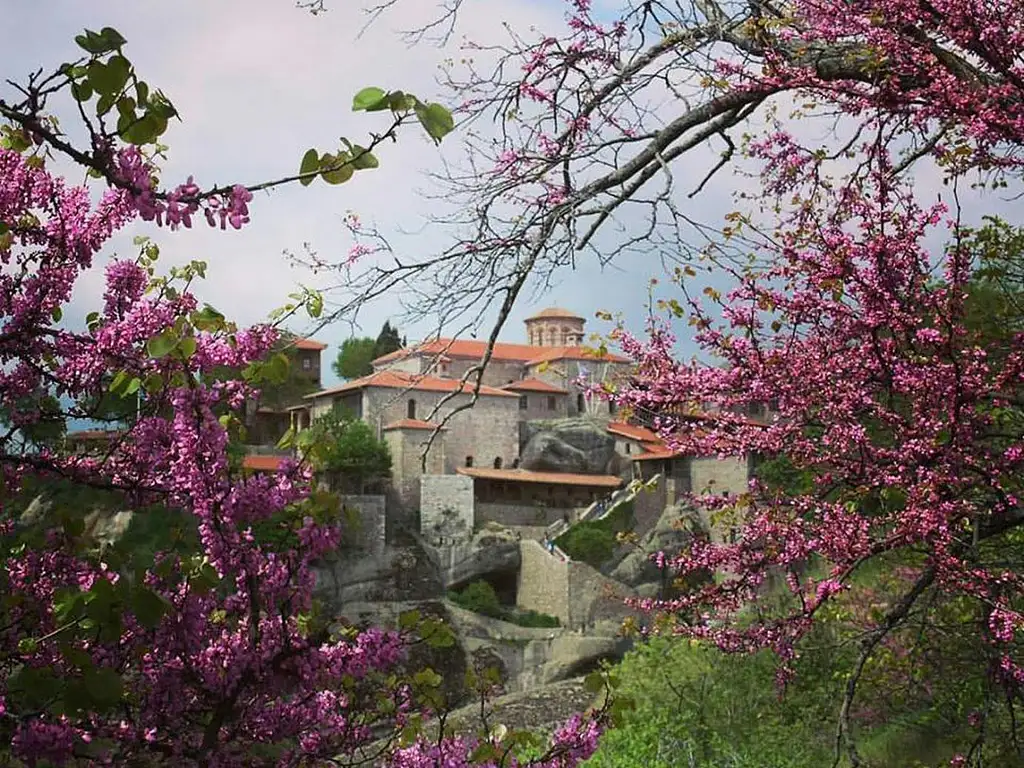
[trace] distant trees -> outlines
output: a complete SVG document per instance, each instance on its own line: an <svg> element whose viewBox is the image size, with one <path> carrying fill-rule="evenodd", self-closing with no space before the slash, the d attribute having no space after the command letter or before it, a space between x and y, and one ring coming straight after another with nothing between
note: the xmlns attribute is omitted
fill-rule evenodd
<svg viewBox="0 0 1024 768"><path fill-rule="evenodd" d="M376 340L369 337L353 337L345 340L333 365L334 372L343 379L353 379L368 375L373 371L372 360L403 348L406 340L399 335L399 331L386 320Z"/></svg>

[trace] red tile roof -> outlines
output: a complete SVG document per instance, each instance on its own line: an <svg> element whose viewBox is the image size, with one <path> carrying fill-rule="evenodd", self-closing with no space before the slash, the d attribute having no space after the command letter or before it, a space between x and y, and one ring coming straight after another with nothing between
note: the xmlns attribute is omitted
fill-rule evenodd
<svg viewBox="0 0 1024 768"><path fill-rule="evenodd" d="M607 431L612 434L636 441L641 442L660 442L659 436L654 432L647 428L623 422L609 422L607 426Z"/></svg>
<svg viewBox="0 0 1024 768"><path fill-rule="evenodd" d="M455 392L460 389L460 380L436 377L427 375L415 375L399 371L383 370L338 386L304 396L307 400L324 396L359 390L369 387L376 387L420 391ZM518 397L513 393L481 384L479 391L480 396ZM471 381L461 385L461 391L467 394L472 394L476 387Z"/></svg>
<svg viewBox="0 0 1024 768"><path fill-rule="evenodd" d="M567 394L566 390L557 387L549 383L536 378L528 378L503 386L502 389L514 391L523 391L538 392L556 394Z"/></svg>
<svg viewBox="0 0 1024 768"><path fill-rule="evenodd" d="M558 307L551 307L540 311L533 315L527 318L527 321L537 319L549 318L554 319L585 319L572 312Z"/></svg>
<svg viewBox="0 0 1024 768"><path fill-rule="evenodd" d="M517 482L609 488L617 488L623 484L623 480L617 476L605 475L587 475L566 473L544 472L538 472L520 469L498 469L459 467L457 473L475 478L511 482Z"/></svg>
<svg viewBox="0 0 1024 768"><path fill-rule="evenodd" d="M492 351L491 359L497 361L508 361L529 364L560 359L599 360L611 362L630 362L625 358L610 354L600 357L592 353L588 354L585 348L577 346L561 347L542 347L531 345L496 342ZM443 355L453 358L466 358L480 361L487 349L487 342L482 340L458 340L441 338L425 342L390 353L374 360L375 366L416 355Z"/></svg>
<svg viewBox="0 0 1024 768"><path fill-rule="evenodd" d="M384 431L399 429L428 430L433 432L439 426L430 422L416 419L410 419L406 418L389 423L383 427Z"/></svg>
<svg viewBox="0 0 1024 768"><path fill-rule="evenodd" d="M321 351L327 348L328 345L316 341L312 339L304 338L300 338L293 341L291 345L300 350Z"/></svg>
<svg viewBox="0 0 1024 768"><path fill-rule="evenodd" d="M108 440L117 438L123 434L123 430L80 430L66 433L66 439L74 441L77 440Z"/></svg>
<svg viewBox="0 0 1024 768"><path fill-rule="evenodd" d="M564 360L621 363L629 363L630 359L610 353L600 354L584 346L566 346L562 347L533 347L534 355L524 363L530 366Z"/></svg>
<svg viewBox="0 0 1024 768"><path fill-rule="evenodd" d="M288 457L279 456L257 455L246 455L243 460L243 468L253 471L260 472L275 472L279 470L282 463L288 459Z"/></svg>

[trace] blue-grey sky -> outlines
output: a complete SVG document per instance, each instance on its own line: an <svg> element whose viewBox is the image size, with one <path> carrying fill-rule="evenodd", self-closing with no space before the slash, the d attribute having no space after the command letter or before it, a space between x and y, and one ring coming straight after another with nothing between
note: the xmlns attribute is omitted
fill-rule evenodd
<svg viewBox="0 0 1024 768"><path fill-rule="evenodd" d="M258 182L295 172L301 155L308 147L333 148L342 134L358 142L384 118L350 112L352 94L366 85L405 89L425 98L438 98L435 76L445 56L460 56L457 46L464 36L484 43L505 37L505 24L529 36L531 27L548 30L562 26L565 4L559 0L469 0L462 8L458 33L448 51L425 45L410 47L395 32L431 18L434 0L402 0L399 13L384 17L359 37L364 18L358 0L328 0L329 12L315 18L288 0L181 0L175 3L57 0L40 3L0 0L0 18L9 31L0 50L0 73L17 81L39 68L50 69L79 55L73 37L85 28L115 27L129 40L126 52L140 76L172 98L184 121L173 123L165 138L171 149L163 176L165 184L176 184L192 173L200 185ZM258 195L251 205L252 222L240 232L212 230L204 225L174 234L140 222L115 239L104 255L132 256L131 236L148 234L162 246L164 266L197 258L209 262L209 276L199 296L241 323L258 322L300 282L316 285L316 278L290 267L282 252L301 250L305 242L326 258L343 261L349 247L341 220L348 210L393 236L398 250L441 251L448 243L445 232L425 225L431 210L419 191L430 187L424 173L439 167L440 153L415 129L380 150L381 167L338 187L291 185ZM503 339L522 341L522 318L543 306L562 305L590 318L597 309L623 313L632 329L642 329L650 277L663 277L660 260L653 256L632 258L605 272L587 260L561 278L543 298L517 307ZM691 218L714 224L734 206L729 195L738 184L753 185L727 172L719 176L700 197L682 202ZM384 321L400 312L393 298L374 302L360 317L361 332L374 336ZM102 286L98 269L81 281L70 318L81 317L96 304ZM323 330L316 336L331 345L324 358L329 361L352 329L343 323ZM702 178L709 156L696 156L675 170L677 179ZM457 159L460 150L458 132L445 140L444 152ZM407 326L401 329L411 340L433 329ZM591 320L589 331L608 331L610 326ZM415 238L396 235L399 230L416 231Z"/></svg>
<svg viewBox="0 0 1024 768"><path fill-rule="evenodd" d="M255 182L293 173L307 147L332 148L342 134L356 141L375 128L380 117L351 113L351 96L366 84L407 90L423 97L438 97L435 75L443 58L458 52L424 45L409 47L395 31L431 14L433 3L417 0L403 4L401 13L383 18L360 37L363 18L355 2L332 0L329 12L315 18L286 0L184 0L174 3L56 0L41 4L0 0L5 28L22 30L0 46L0 72L18 81L37 68L52 68L80 54L72 38L86 28L116 27L128 40L126 51L141 77L170 96L183 118L164 135L170 151L162 179L170 185L193 173L198 183ZM148 234L160 244L164 266L198 257L209 262L209 276L199 295L242 323L262 320L300 282L316 284L311 276L289 266L282 253L308 243L322 255L343 260L349 246L340 219L350 209L392 235L400 228L419 232L414 239L395 238L397 248L442 249L447 242L443 233L423 225L430 208L417 191L429 186L422 174L438 167L439 153L418 131L409 130L379 152L381 167L338 187L291 185L256 197L251 206L252 222L240 232L212 230L204 225L174 234L141 222L113 240L103 256L133 256L132 235ZM561 305L592 318L595 310L623 311L633 327L641 328L649 278L662 270L654 259L649 263L628 263L606 272L585 261L576 273L566 273L544 298L518 308L503 337L511 342L521 340L521 319L543 305ZM505 36L504 22L523 32L561 25L565 5L557 0L475 0L464 5L459 34L485 41ZM98 269L80 283L69 318L85 316L102 291ZM393 301L381 300L359 317L363 331L375 335L383 321L399 311ZM353 331L346 325L323 329L317 336L331 345L324 358L333 358L339 343ZM446 139L444 151L458 157L458 134ZM430 328L402 327L411 339ZM705 203L708 219L717 206L711 194ZM609 330L592 319L589 330Z"/></svg>

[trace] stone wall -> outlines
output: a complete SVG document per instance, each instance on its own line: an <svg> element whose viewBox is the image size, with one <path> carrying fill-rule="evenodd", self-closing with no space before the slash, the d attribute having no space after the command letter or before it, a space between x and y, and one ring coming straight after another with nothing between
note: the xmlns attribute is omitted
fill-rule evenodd
<svg viewBox="0 0 1024 768"><path fill-rule="evenodd" d="M333 397L321 397L313 400L310 407L311 417L314 421L330 412L336 406L341 407L356 418L363 418L363 397L360 391L341 393Z"/></svg>
<svg viewBox="0 0 1024 768"><path fill-rule="evenodd" d="M569 415L568 394L554 394L526 391L519 391L519 396L527 398L527 409L520 408L519 414L521 419L525 421L543 420L565 418ZM554 409L550 408L551 403L548 398L554 398Z"/></svg>
<svg viewBox="0 0 1024 768"><path fill-rule="evenodd" d="M474 529L474 483L471 477L460 475L425 475L420 478L420 532L429 541L467 537L471 535Z"/></svg>
<svg viewBox="0 0 1024 768"><path fill-rule="evenodd" d="M344 495L340 497L344 509L355 512L356 529L354 537L350 536L343 541L344 545L351 546L376 554L383 551L386 541L386 497L382 495Z"/></svg>
<svg viewBox="0 0 1024 768"><path fill-rule="evenodd" d="M390 493L392 503L389 510L389 516L392 526L403 526L417 528L419 524L416 517L420 504L420 483L422 472L422 449L431 432L412 429L396 429L383 432L383 437L390 450L392 459L392 479ZM436 437L427 458L427 473L438 474L443 470L443 457L445 432ZM389 540L394 540L394 535L389 533Z"/></svg>
<svg viewBox="0 0 1024 768"><path fill-rule="evenodd" d="M694 457L691 463L691 486L694 493L708 493L721 494L727 491L730 496L738 496L748 491L749 463L745 457L731 457L720 459L709 457Z"/></svg>
<svg viewBox="0 0 1024 768"><path fill-rule="evenodd" d="M545 527L559 520L568 515L570 522L575 521L584 508L543 507L530 505L506 503L492 503L478 502L475 507L475 519L478 526L488 522L495 522L506 526L519 527Z"/></svg>
<svg viewBox="0 0 1024 768"><path fill-rule="evenodd" d="M523 378L524 368L521 362L513 361L496 360L492 358L489 362L482 378L483 384L495 387L502 387L511 382L519 381ZM453 358L449 365L449 377L459 379L472 367L478 364L479 360Z"/></svg>
<svg viewBox="0 0 1024 768"><path fill-rule="evenodd" d="M569 563L548 553L539 542L525 539L520 542L520 552L521 562L517 585L517 604L520 608L537 611L558 617L565 627L571 621L569 601Z"/></svg>
<svg viewBox="0 0 1024 768"><path fill-rule="evenodd" d="M430 450L441 453L442 469L435 474L453 474L456 467L465 465L466 457L473 457L474 466L491 467L495 458L501 458L503 466L510 467L519 452L518 430L519 416L517 396L481 395L473 407L455 413L447 423L443 448L435 443ZM369 386L365 391L365 420L380 431L387 424L407 417L410 400L415 402L416 419L427 419L433 410L449 393L417 390L407 391ZM447 400L431 420L438 423L455 409L471 402L471 394L460 394Z"/></svg>

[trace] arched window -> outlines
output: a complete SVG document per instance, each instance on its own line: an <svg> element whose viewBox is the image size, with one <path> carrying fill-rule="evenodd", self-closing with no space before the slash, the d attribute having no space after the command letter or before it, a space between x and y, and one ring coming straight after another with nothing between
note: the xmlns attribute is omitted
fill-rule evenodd
<svg viewBox="0 0 1024 768"><path fill-rule="evenodd" d="M470 469L473 465L473 456L469 455L471 456L466 456L465 461L465 466Z"/></svg>
<svg viewBox="0 0 1024 768"><path fill-rule="evenodd" d="M583 413L585 410L585 397L583 393L578 393L576 400L576 408L578 413Z"/></svg>
<svg viewBox="0 0 1024 768"><path fill-rule="evenodd" d="M409 399L407 403L407 418L412 419L416 419L416 403L415 399Z"/></svg>
<svg viewBox="0 0 1024 768"><path fill-rule="evenodd" d="M608 403L609 411L609 415L614 416L617 410L617 404L613 401L609 400Z"/></svg>
<svg viewBox="0 0 1024 768"><path fill-rule="evenodd" d="M518 469L520 465L520 460L517 456L513 461L512 468L514 469Z"/></svg>
<svg viewBox="0 0 1024 768"><path fill-rule="evenodd" d="M502 467L502 459L501 457L497 457L494 459L493 466L496 469L501 469Z"/></svg>

